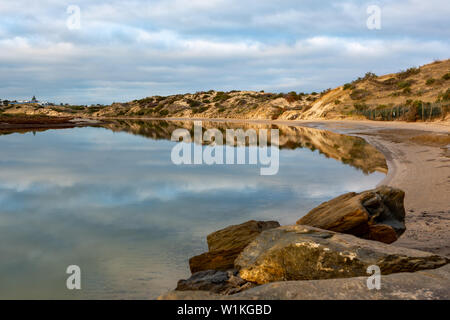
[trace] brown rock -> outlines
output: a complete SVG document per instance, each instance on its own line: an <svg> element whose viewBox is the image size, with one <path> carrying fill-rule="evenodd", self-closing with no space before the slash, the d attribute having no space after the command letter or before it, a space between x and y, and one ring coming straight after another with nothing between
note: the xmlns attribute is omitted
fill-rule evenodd
<svg viewBox="0 0 450 320"><path fill-rule="evenodd" d="M204 253L200 255L195 256L189 259L190 270L192 274L196 273L200 271L211 270L218 270L225 271L234 268L234 262L237 257L244 248L235 248L232 250L220 250L209 252Z"/></svg>
<svg viewBox="0 0 450 320"><path fill-rule="evenodd" d="M220 270L224 271L234 268L234 261L242 250L263 231L281 226L277 221L256 221L252 220L242 224L230 226L224 229L215 232L207 236L209 251L200 255L193 257L189 260L190 269L192 273L208 270Z"/></svg>
<svg viewBox="0 0 450 320"><path fill-rule="evenodd" d="M405 193L399 189L383 186L373 190L367 191L360 193L347 193L320 205L296 222L300 225L307 225L337 232L352 234L359 237L378 241L386 243L393 243L405 230L405 211L403 203Z"/></svg>
<svg viewBox="0 0 450 320"><path fill-rule="evenodd" d="M179 281L176 290L179 291L208 291L223 294L234 294L250 288L255 285L242 279L238 275L238 271L236 270L221 271L211 270L206 271L202 271L194 274L188 279Z"/></svg>
<svg viewBox="0 0 450 320"><path fill-rule="evenodd" d="M236 267L240 270L239 274L242 279L259 284L277 281L326 279L355 277L367 275L367 268L372 265L377 265L383 275L401 272L414 272L420 270L437 268L448 263L448 259L426 252L392 246L383 243L358 238L351 235L338 233L306 226L287 226L265 231L243 250L235 262Z"/></svg>
<svg viewBox="0 0 450 320"><path fill-rule="evenodd" d="M252 240L262 232L266 230L279 227L279 223L275 221L258 221L253 220L237 225L233 225L213 233L207 236L209 251L226 250L232 250L238 248L243 248L249 244Z"/></svg>
<svg viewBox="0 0 450 320"><path fill-rule="evenodd" d="M369 232L368 239L371 240L387 243L389 244L395 242L397 239L397 235L395 231L391 226L379 224L380 225L370 225L369 228Z"/></svg>

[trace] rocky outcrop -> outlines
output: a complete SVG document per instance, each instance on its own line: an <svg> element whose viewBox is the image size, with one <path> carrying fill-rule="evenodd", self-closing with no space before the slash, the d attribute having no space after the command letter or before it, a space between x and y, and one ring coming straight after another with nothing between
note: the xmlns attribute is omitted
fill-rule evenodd
<svg viewBox="0 0 450 320"><path fill-rule="evenodd" d="M158 298L160 300L231 300L235 299L246 300L363 300L380 300L384 299L393 300L403 299L412 300L446 300L450 299L450 264L438 269L422 271L411 273L399 273L381 276L380 290L369 290L367 284L367 276L354 278L319 280L275 282L256 287L234 295L221 295L203 291L173 291Z"/></svg>
<svg viewBox="0 0 450 320"><path fill-rule="evenodd" d="M306 225L337 232L351 234L363 238L388 243L394 242L406 229L405 224L404 193L402 190L386 186L382 186L374 190L367 191L360 193L347 193L322 204L296 222L300 225Z"/></svg>
<svg viewBox="0 0 450 320"><path fill-rule="evenodd" d="M235 265L239 270L239 276L244 280L260 284L278 281L326 279L365 276L368 266L376 265L380 268L383 275L401 272L413 272L426 269L435 269L448 263L447 258L421 251L391 246L383 243L361 239L351 235L337 233L308 226L296 226L287 226L265 231L246 247L236 260Z"/></svg>
<svg viewBox="0 0 450 320"><path fill-rule="evenodd" d="M274 221L256 221L252 220L242 224L230 226L224 229L215 232L207 236L209 251L200 255L193 257L189 260L190 269L193 274L200 271L213 270L219 270L224 271L234 269L234 262L237 257L248 244L252 241L262 232L269 229L275 228L280 226L278 222Z"/></svg>
<svg viewBox="0 0 450 320"><path fill-rule="evenodd" d="M176 290L179 291L207 291L224 294L233 294L254 287L255 285L240 278L237 270L222 271L208 270L196 273L186 280L179 280Z"/></svg>

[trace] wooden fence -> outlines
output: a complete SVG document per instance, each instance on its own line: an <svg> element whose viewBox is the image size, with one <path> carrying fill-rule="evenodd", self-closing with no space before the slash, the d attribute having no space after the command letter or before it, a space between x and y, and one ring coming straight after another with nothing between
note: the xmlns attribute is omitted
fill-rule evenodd
<svg viewBox="0 0 450 320"><path fill-rule="evenodd" d="M411 105L400 105L392 107L385 107L383 108L367 105L356 110L356 114L361 115L371 120L386 121L393 121L397 120L410 121L431 121L445 118L450 110L450 103L422 103L415 103Z"/></svg>

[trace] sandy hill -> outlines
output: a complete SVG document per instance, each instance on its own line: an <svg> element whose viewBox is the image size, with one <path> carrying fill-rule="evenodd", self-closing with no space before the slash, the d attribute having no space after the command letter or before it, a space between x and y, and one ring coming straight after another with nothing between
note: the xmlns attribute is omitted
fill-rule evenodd
<svg viewBox="0 0 450 320"><path fill-rule="evenodd" d="M42 114L55 116L110 117L195 118L217 118L287 120L304 119L320 119L365 118L377 120L406 120L410 121L425 120L448 120L450 115L450 60L438 61L419 67L415 67L396 73L380 76L370 73L342 86L319 93L271 93L248 91L238 91L224 92L212 91L166 96L155 96L124 103L114 103L108 106L54 106L44 107L32 104L22 105L10 105L1 107L0 113L9 114Z"/></svg>
<svg viewBox="0 0 450 320"><path fill-rule="evenodd" d="M392 110L399 107L418 106L424 105L424 111L428 111L427 106L446 111L450 103L450 60L438 61L417 68L413 68L397 73L377 76L369 72L363 77L332 90L325 94L317 102L313 103L310 109L301 115L302 118L332 118L362 114L366 111L375 111Z"/></svg>

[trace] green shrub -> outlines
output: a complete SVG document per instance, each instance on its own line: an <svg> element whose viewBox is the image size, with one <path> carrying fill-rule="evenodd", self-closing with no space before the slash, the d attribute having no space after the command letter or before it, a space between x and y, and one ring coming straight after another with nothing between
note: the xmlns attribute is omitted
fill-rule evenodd
<svg viewBox="0 0 450 320"><path fill-rule="evenodd" d="M439 96L439 99L442 101L450 101L450 88L448 89L443 93L442 92Z"/></svg>
<svg viewBox="0 0 450 320"><path fill-rule="evenodd" d="M345 85L344 83L343 89L346 90L352 89L355 87L350 83L346 83Z"/></svg>
<svg viewBox="0 0 450 320"><path fill-rule="evenodd" d="M410 87L413 83L413 81L411 80L404 80L406 81L402 81L398 82L397 87L400 89L402 89Z"/></svg>
<svg viewBox="0 0 450 320"><path fill-rule="evenodd" d="M197 100L189 99L187 99L187 102L190 107L193 108L197 107L201 105L201 102Z"/></svg>
<svg viewBox="0 0 450 320"><path fill-rule="evenodd" d="M151 103L153 102L153 98L151 97L146 97L148 98L144 98L139 100L134 100L140 105ZM155 98L157 98L156 96Z"/></svg>
<svg viewBox="0 0 450 320"><path fill-rule="evenodd" d="M202 113L208 110L209 108L205 106L203 107L197 108L193 108L192 111L194 114L201 113Z"/></svg>
<svg viewBox="0 0 450 320"><path fill-rule="evenodd" d="M404 93L402 94L411 94L412 92L411 88L409 87L405 87L407 88L404 88L402 92Z"/></svg>
<svg viewBox="0 0 450 320"><path fill-rule="evenodd" d="M228 100L230 97L231 96L226 93L222 92L217 92L215 97L213 99L214 102L222 102Z"/></svg>
<svg viewBox="0 0 450 320"><path fill-rule="evenodd" d="M367 105L364 103L356 103L355 102L354 107L357 111L363 111L367 109Z"/></svg>
<svg viewBox="0 0 450 320"><path fill-rule="evenodd" d="M435 79L431 78L426 80L426 85L431 86L429 85L433 85L436 81Z"/></svg>
<svg viewBox="0 0 450 320"><path fill-rule="evenodd" d="M67 107L70 109L76 111L80 111L85 110L86 107L84 106L77 106L73 105L72 107L72 105Z"/></svg>
<svg viewBox="0 0 450 320"><path fill-rule="evenodd" d="M400 79L405 79L413 75L420 73L420 68L413 68L415 67L399 72L397 76Z"/></svg>
<svg viewBox="0 0 450 320"><path fill-rule="evenodd" d="M169 114L169 111L167 110L162 110L161 112L160 110L160 115L163 116L165 116Z"/></svg>
<svg viewBox="0 0 450 320"><path fill-rule="evenodd" d="M450 80L450 72L448 73L447 73L441 78L444 80Z"/></svg>
<svg viewBox="0 0 450 320"><path fill-rule="evenodd" d="M389 86L394 85L396 84L398 80L395 78L392 77L388 79L381 82L384 86L385 85Z"/></svg>
<svg viewBox="0 0 450 320"><path fill-rule="evenodd" d="M289 92L285 97L286 101L290 103L292 103L299 100L300 98L297 94L296 92L292 91L293 92Z"/></svg>
<svg viewBox="0 0 450 320"><path fill-rule="evenodd" d="M366 90L362 89L355 89L351 92L350 97L353 100L360 100L365 98L370 95L370 92Z"/></svg>

